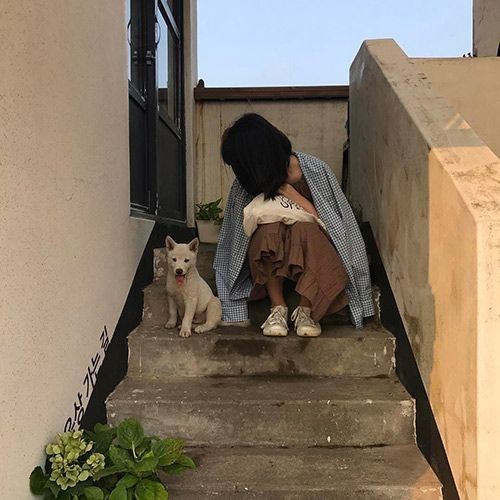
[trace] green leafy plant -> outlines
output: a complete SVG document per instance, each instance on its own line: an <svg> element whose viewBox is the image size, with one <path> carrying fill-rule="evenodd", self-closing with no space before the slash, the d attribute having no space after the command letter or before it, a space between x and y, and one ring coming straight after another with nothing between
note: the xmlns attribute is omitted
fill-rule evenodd
<svg viewBox="0 0 500 500"><path fill-rule="evenodd" d="M47 457L45 468L36 467L30 475L30 489L33 494L43 496L45 500L168 500L168 493L158 476L159 471L169 474L177 474L187 469L195 468L194 462L184 452L184 443L177 439L163 439L145 436L140 422L133 418L122 421L117 427L97 423L93 431L76 431L59 434L53 442L48 444L45 450Z"/></svg>
<svg viewBox="0 0 500 500"><path fill-rule="evenodd" d="M198 220L210 220L214 221L218 224L222 223L223 219L221 215L222 211L220 204L222 200L220 197L219 199L212 202L207 203L203 204L202 203L196 204L196 209L195 218Z"/></svg>

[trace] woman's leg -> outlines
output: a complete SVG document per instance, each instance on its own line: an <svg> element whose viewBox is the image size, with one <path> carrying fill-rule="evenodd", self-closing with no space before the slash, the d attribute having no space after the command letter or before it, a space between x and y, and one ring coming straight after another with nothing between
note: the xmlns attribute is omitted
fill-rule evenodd
<svg viewBox="0 0 500 500"><path fill-rule="evenodd" d="M306 307L310 308L311 306L311 301L306 297L301 295L300 298L299 302L299 306Z"/></svg>
<svg viewBox="0 0 500 500"><path fill-rule="evenodd" d="M345 306L347 302L344 290L347 282L347 275L339 256L326 234L316 224L299 222L290 228L290 236L287 261L289 273L297 281L296 290L301 296L299 306L292 314L292 319L295 323L298 336L317 336L322 332L318 321L332 309L338 310Z"/></svg>
<svg viewBox="0 0 500 500"><path fill-rule="evenodd" d="M283 286L284 278L280 276L273 276L272 269L272 264L269 260L265 259L263 263L264 271L266 273L267 279L265 285L268 294L270 299L271 307L274 307L279 305L286 306L286 304L283 292Z"/></svg>

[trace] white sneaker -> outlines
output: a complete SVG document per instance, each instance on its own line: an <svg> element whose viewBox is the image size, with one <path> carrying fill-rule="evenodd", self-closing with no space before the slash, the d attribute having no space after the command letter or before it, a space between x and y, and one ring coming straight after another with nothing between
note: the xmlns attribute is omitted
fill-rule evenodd
<svg viewBox="0 0 500 500"><path fill-rule="evenodd" d="M320 324L312 319L310 315L311 311L310 307L298 306L293 312L291 316L291 320L295 322L295 329L298 336L305 337L316 337L320 335L322 330Z"/></svg>
<svg viewBox="0 0 500 500"><path fill-rule="evenodd" d="M263 331L263 335L270 336L286 336L288 333L288 327L287 323L288 319L288 308L284 306L279 305L272 308L270 314L266 320L261 326Z"/></svg>

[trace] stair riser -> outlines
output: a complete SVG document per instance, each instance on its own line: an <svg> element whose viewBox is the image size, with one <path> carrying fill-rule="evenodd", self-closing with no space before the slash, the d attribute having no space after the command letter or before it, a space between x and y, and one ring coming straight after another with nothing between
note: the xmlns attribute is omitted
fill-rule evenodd
<svg viewBox="0 0 500 500"><path fill-rule="evenodd" d="M390 338L370 338L366 337L305 339L272 339L256 336L254 338L242 335L241 339L196 335L181 342L165 332L164 336L160 333L155 337L129 339L130 356L128 373L132 376L159 377L178 376L194 377L199 376L245 376L274 374L279 375L336 376L340 375L369 377L391 375L393 368L394 340Z"/></svg>
<svg viewBox="0 0 500 500"><path fill-rule="evenodd" d="M236 402L160 402L125 400L127 401L111 400L108 404L108 420L113 423L129 417L140 418L148 434L174 436L185 440L189 445L196 446L214 445L221 446L370 446L414 443L414 407L412 401L382 402L306 402L287 401L271 402L256 401L252 403L240 404Z"/></svg>
<svg viewBox="0 0 500 500"><path fill-rule="evenodd" d="M145 325L152 326L163 326L167 321L168 316L167 297L165 286L165 276L161 276L149 286L144 289L144 298L143 321ZM254 325L261 325L266 319L269 314L269 302L266 298L262 300L248 302L248 314ZM292 289L293 283L285 288L285 296L290 312L299 304L300 296ZM342 324L351 324L348 318L341 318L334 315L323 318L322 324L335 324L340 322ZM209 285L216 294L215 276L211 275L205 279Z"/></svg>
<svg viewBox="0 0 500 500"><path fill-rule="evenodd" d="M144 294L143 319L144 324L150 326L162 326L167 322L168 316L167 297L165 287L164 278L160 278L151 285L145 288L143 292ZM252 321L256 325L261 325L266 319L269 314L269 301L266 299L256 301L252 301L248 303L248 314ZM290 312L298 305L300 298L297 293L292 290L287 290L285 295ZM215 281L206 280L215 293L216 288ZM332 316L324 319L323 323L331 323L331 319L336 317ZM343 324L349 324L349 320L345 319Z"/></svg>
<svg viewBox="0 0 500 500"><path fill-rule="evenodd" d="M391 487L383 488L377 487L371 488L342 490L343 489L334 490L296 491L250 491L243 486L223 489L210 488L209 492L203 489L203 485L197 490L188 491L184 488L177 490L168 480L166 484L171 497L180 500L199 500L224 497L232 500L245 499L288 500L441 500L442 496L439 490L434 489L422 491L417 488Z"/></svg>

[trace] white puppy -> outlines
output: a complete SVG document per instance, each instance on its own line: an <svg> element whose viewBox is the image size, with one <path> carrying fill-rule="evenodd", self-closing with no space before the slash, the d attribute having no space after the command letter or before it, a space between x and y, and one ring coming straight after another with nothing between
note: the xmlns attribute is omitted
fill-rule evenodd
<svg viewBox="0 0 500 500"><path fill-rule="evenodd" d="M213 329L219 325L222 316L221 301L213 295L212 291L204 279L200 276L196 266L196 261L199 244L198 238L193 239L189 244L178 244L168 235L166 239L167 259L167 268L166 287L168 299L169 319L165 326L169 329L175 327L177 323L177 314L182 320L179 334L182 338L191 336L191 326L193 322L201 322L204 318L204 323L195 327L195 333L202 333Z"/></svg>

